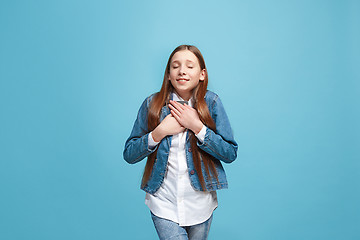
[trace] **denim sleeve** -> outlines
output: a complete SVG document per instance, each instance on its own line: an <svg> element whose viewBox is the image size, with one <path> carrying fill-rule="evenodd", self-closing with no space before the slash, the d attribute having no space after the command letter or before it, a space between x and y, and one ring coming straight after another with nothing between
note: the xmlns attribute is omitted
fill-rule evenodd
<svg viewBox="0 0 360 240"><path fill-rule="evenodd" d="M218 159L226 163L231 163L236 159L238 146L234 138L232 129L228 118L222 103L218 96L214 101L212 109L213 109L212 114L213 119L216 125L216 131L214 131L209 128L206 129L205 139L202 143L198 141L197 144L199 148L203 150Z"/></svg>
<svg viewBox="0 0 360 240"><path fill-rule="evenodd" d="M129 163L132 164L136 163L140 161L156 150L156 147L151 149L149 148L148 143L148 137L149 133L147 125L148 105L149 107L150 98L146 98L142 104L139 110L132 130L130 135L125 144L123 155L124 159Z"/></svg>

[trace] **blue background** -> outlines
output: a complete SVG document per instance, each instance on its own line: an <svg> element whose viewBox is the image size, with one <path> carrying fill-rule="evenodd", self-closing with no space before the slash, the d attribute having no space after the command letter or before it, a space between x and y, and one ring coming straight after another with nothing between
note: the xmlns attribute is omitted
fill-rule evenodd
<svg viewBox="0 0 360 240"><path fill-rule="evenodd" d="M160 89L166 63L171 51L180 44L194 44L201 50L205 58L209 75L209 88L220 95L231 122L239 146L238 159L225 167L230 185L228 190L218 191L219 207L215 212L209 239L279 240L298 239L360 239L360 153L360 113L359 109L360 79L360 1L307 0L303 1L163 1L45 1L1 1L0 6L0 103L1 111L0 148L0 239L157 239L156 234L139 185L145 161L129 166L122 158L124 143L129 135L141 102L150 94Z"/></svg>

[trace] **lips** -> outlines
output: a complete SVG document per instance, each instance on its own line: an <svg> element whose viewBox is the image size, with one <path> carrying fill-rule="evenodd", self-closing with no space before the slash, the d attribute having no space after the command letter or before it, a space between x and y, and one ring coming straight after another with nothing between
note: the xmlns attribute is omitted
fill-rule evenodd
<svg viewBox="0 0 360 240"><path fill-rule="evenodd" d="M189 81L189 79L182 78L178 78L180 79L177 79L177 81Z"/></svg>

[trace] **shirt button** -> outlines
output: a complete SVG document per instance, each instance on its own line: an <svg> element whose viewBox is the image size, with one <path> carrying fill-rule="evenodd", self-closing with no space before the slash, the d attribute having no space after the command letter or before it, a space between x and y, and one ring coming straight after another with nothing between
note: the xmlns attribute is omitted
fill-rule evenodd
<svg viewBox="0 0 360 240"><path fill-rule="evenodd" d="M187 150L190 152L192 152L192 149L190 148Z"/></svg>
<svg viewBox="0 0 360 240"><path fill-rule="evenodd" d="M192 175L196 172L193 170L191 170L190 173Z"/></svg>

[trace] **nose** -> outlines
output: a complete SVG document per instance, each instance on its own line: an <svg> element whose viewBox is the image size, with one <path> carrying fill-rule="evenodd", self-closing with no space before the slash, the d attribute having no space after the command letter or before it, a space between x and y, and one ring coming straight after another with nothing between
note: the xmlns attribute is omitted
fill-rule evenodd
<svg viewBox="0 0 360 240"><path fill-rule="evenodd" d="M186 74L185 69L186 68L182 66L181 68L180 66L180 70L179 74L181 75L185 75Z"/></svg>

